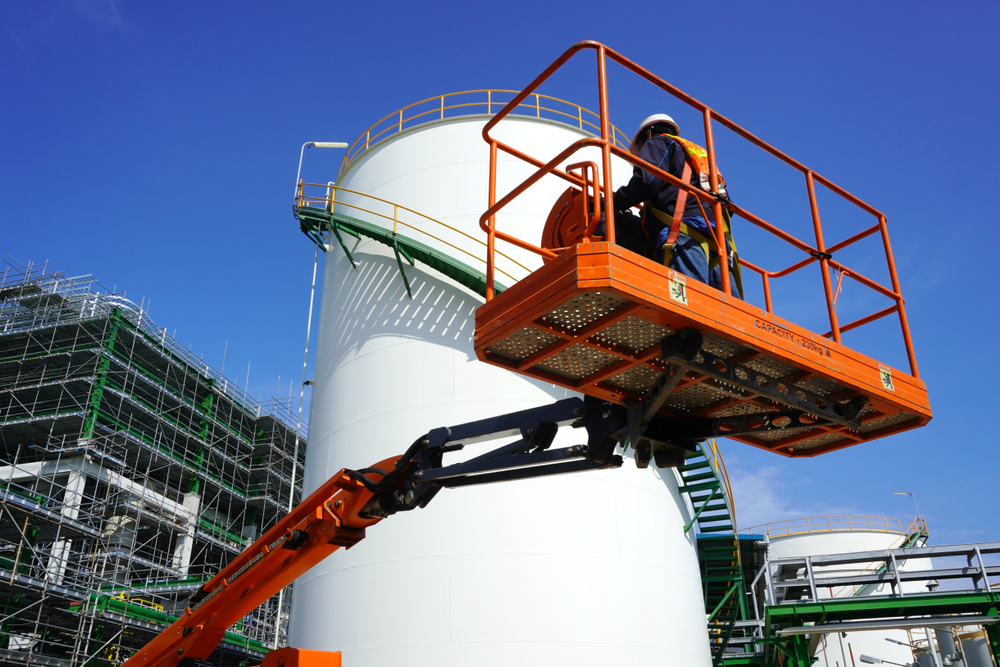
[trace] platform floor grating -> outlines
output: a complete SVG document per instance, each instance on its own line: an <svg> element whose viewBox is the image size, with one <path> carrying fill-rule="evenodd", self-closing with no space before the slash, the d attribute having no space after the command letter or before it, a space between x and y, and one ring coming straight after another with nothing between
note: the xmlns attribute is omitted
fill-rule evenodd
<svg viewBox="0 0 1000 667"><path fill-rule="evenodd" d="M505 361L510 368L579 387L590 383L618 393L624 398L639 398L651 389L666 365L658 359L660 341L674 330L641 316L648 313L625 297L609 292L580 292L522 328L486 346L487 353ZM713 334L706 334L701 350L731 362L736 376L743 379L753 376L758 383L770 383L790 400L786 403L752 393L749 389L690 372L668 400L662 412L679 417L731 417L800 407L806 392L842 403L859 394L850 387L792 365L788 361L764 354L738 342ZM919 418L907 412L886 414L868 407L862 415L860 430L828 424L765 431L740 436L736 439L783 453L801 453L819 448L838 448L862 441L869 434Z"/></svg>

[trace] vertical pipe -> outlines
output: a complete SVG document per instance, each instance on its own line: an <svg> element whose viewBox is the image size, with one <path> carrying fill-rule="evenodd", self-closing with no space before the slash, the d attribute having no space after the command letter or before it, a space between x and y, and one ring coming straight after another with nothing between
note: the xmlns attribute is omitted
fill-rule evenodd
<svg viewBox="0 0 1000 667"><path fill-rule="evenodd" d="M902 582L900 578L897 561L896 560L895 555L890 549L890 559L893 572L893 576L895 584L896 592L899 597L904 597L905 595L902 588Z"/></svg>
<svg viewBox="0 0 1000 667"><path fill-rule="evenodd" d="M23 528L21 530L21 534L12 568L10 581L8 585L12 586L18 572L19 560L23 545L26 540L26 534L28 522L30 517L26 516Z"/></svg>
<svg viewBox="0 0 1000 667"><path fill-rule="evenodd" d="M934 639L934 631L930 628L924 628L927 639L929 652L932 656L935 667L944 667L942 660L942 657L938 651L938 647Z"/></svg>
<svg viewBox="0 0 1000 667"><path fill-rule="evenodd" d="M394 237L397 233L398 223L398 204L393 204L394 213L393 214L393 233Z"/></svg>
<svg viewBox="0 0 1000 667"><path fill-rule="evenodd" d="M806 559L807 572L809 580L810 590L812 597L812 602L818 602L818 596L813 568L811 561L811 556L807 556Z"/></svg>
<svg viewBox="0 0 1000 667"><path fill-rule="evenodd" d="M773 314L769 278L769 276L766 272L762 274L766 311L769 314Z"/></svg>
<svg viewBox="0 0 1000 667"><path fill-rule="evenodd" d="M444 96L443 94L440 98L440 117L443 121L444 117L444 112L445 108L444 101Z"/></svg>
<svg viewBox="0 0 1000 667"><path fill-rule="evenodd" d="M810 170L805 172L816 241L816 248L820 255L819 260L826 299L833 340L837 343L841 343L841 335L837 316L834 307L832 286L830 277L828 260L825 256L825 246L815 193L813 174Z"/></svg>
<svg viewBox="0 0 1000 667"><path fill-rule="evenodd" d="M370 130L366 130L366 142L365 146L366 150L369 148L370 140Z"/></svg>
<svg viewBox="0 0 1000 667"><path fill-rule="evenodd" d="M602 144L602 160L604 200L606 215L606 238L607 242L614 244L616 240L614 220L614 213L611 171L611 157L609 137L609 119L607 89L605 47L602 45L597 48L598 69L600 128Z"/></svg>
<svg viewBox="0 0 1000 667"><path fill-rule="evenodd" d="M766 589L767 596L766 597L765 604L769 604L773 605L777 604L777 600L773 584L773 578L771 570L771 564L767 555L765 555L765 561L764 566Z"/></svg>
<svg viewBox="0 0 1000 667"><path fill-rule="evenodd" d="M979 569L985 590L987 591L991 591L991 586L984 561L979 547L977 546L974 551L977 558Z"/></svg>
<svg viewBox="0 0 1000 667"><path fill-rule="evenodd" d="M309 311L307 321L307 331L304 354L302 377L294 444L287 511L291 512L294 506L295 485L297 469L297 459L299 447L299 431L301 427L305 382L305 376L307 367L309 343L311 336L311 323L313 310L318 259L318 244L314 253L314 264L311 287ZM274 650L278 648L284 588L278 593L275 627L275 635L273 645Z"/></svg>
<svg viewBox="0 0 1000 667"><path fill-rule="evenodd" d="M722 281L722 291L726 294L731 294L728 255L728 249L725 234L725 224L721 203L717 198L713 204L713 213L715 220L714 227ZM703 113L706 142L706 149L709 161L709 168L710 186L713 193L718 192L719 184L719 175L715 156L712 126L711 110L706 108Z"/></svg>
<svg viewBox="0 0 1000 667"><path fill-rule="evenodd" d="M492 114L491 105L491 92L493 91L488 90L487 93L488 100L487 101L487 106L488 114Z"/></svg>
<svg viewBox="0 0 1000 667"><path fill-rule="evenodd" d="M903 299L901 293L898 276L888 235L886 220L884 216L879 216L879 226L893 290L897 295L898 314L911 372L914 377L919 379L919 373L914 353Z"/></svg>
<svg viewBox="0 0 1000 667"><path fill-rule="evenodd" d="M536 100L536 117L540 119L540 98L538 94L536 92L535 96Z"/></svg>
<svg viewBox="0 0 1000 667"><path fill-rule="evenodd" d="M489 218L487 245L486 290L486 300L490 301L494 295L494 259L495 237L495 215ZM497 143L493 140L490 144L490 164L489 181L488 208L492 208L496 200Z"/></svg>
<svg viewBox="0 0 1000 667"><path fill-rule="evenodd" d="M399 112L398 131L402 132L403 113L401 109Z"/></svg>

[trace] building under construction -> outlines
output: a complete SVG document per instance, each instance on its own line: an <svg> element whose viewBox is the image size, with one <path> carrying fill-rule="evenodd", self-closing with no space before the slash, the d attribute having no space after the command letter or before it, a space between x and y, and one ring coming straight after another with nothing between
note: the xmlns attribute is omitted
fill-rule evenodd
<svg viewBox="0 0 1000 667"><path fill-rule="evenodd" d="M61 666L118 664L181 614L190 595L298 502L305 444L287 400L260 404L154 324L144 309L99 285L91 276L71 278L43 267L11 265L0 279L0 582L0 662ZM213 664L257 663L265 651L284 644L290 593L285 591L231 628L213 658Z"/></svg>

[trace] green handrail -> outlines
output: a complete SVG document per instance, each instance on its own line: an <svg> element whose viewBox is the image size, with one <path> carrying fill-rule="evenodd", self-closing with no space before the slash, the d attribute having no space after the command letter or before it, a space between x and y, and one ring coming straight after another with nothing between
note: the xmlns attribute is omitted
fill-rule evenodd
<svg viewBox="0 0 1000 667"><path fill-rule="evenodd" d="M385 245L393 250L408 293L412 296L408 278L403 267L402 257L414 266L415 261L420 261L485 298L486 292L486 278L485 274L423 243L379 226L339 213L333 213L317 207L300 206L294 210L299 221L301 231L326 253L327 247L322 235L327 232L332 232L354 267L357 263L339 232L342 231L356 238L363 236ZM494 293L500 293L506 288L498 282L494 282Z"/></svg>

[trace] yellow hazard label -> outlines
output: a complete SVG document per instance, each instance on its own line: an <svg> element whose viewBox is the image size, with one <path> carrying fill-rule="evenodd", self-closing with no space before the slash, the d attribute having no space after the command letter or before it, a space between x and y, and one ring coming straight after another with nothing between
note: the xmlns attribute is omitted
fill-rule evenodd
<svg viewBox="0 0 1000 667"><path fill-rule="evenodd" d="M688 305L686 283L686 279L683 275L677 274L671 274L668 280L668 291L671 299L683 305Z"/></svg>
<svg viewBox="0 0 1000 667"><path fill-rule="evenodd" d="M895 392L892 378L891 369L881 364L879 368L880 379L884 389Z"/></svg>

